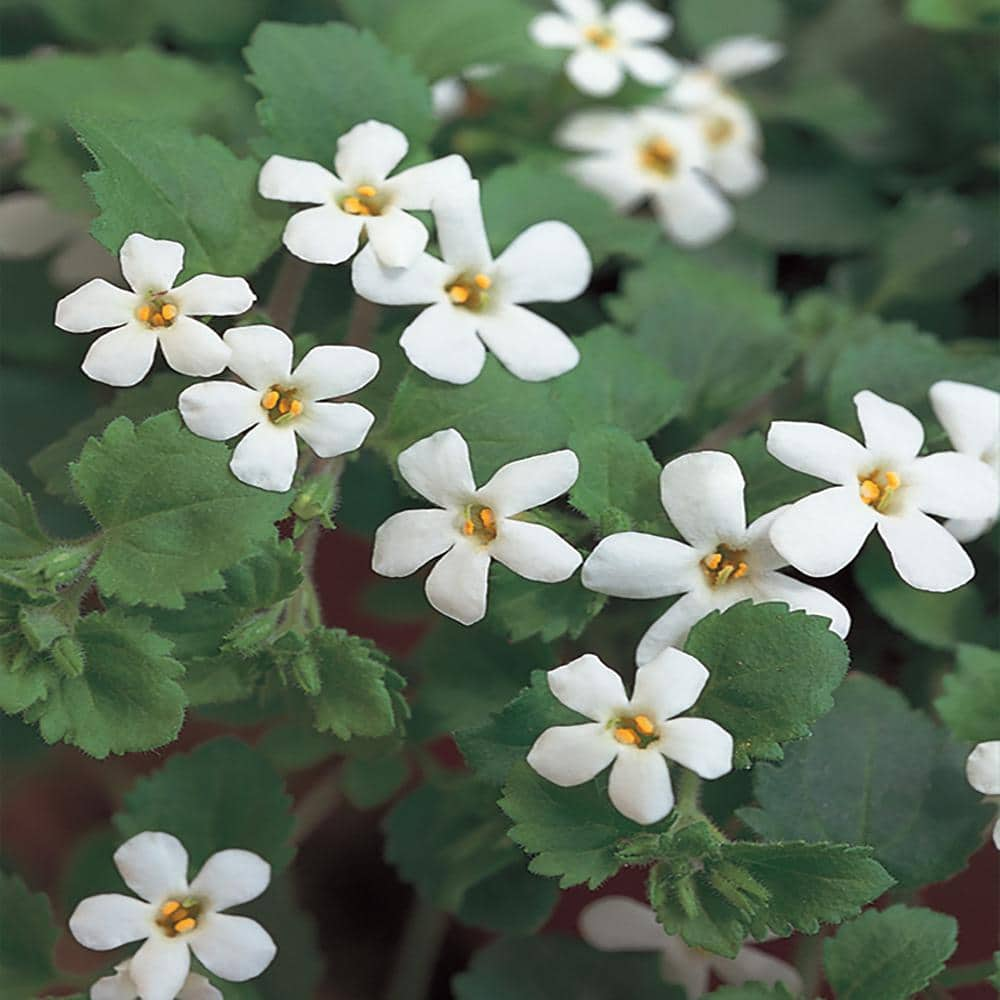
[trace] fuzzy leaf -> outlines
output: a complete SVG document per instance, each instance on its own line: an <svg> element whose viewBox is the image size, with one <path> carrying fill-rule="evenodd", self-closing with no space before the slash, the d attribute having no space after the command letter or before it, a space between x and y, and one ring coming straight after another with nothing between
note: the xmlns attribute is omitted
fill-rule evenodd
<svg viewBox="0 0 1000 1000"><path fill-rule="evenodd" d="M30 558L44 552L51 545L40 525L30 497L22 491L17 482L4 470L0 468L0 564L6 564L12 561Z"/></svg>
<svg viewBox="0 0 1000 1000"><path fill-rule="evenodd" d="M53 950L59 934L54 924L51 906L45 893L32 893L19 876L0 872L0 911L4 914L3 933L0 937L0 989L7 998L32 996L56 978L53 962Z"/></svg>
<svg viewBox="0 0 1000 1000"><path fill-rule="evenodd" d="M942 692L933 705L956 739L978 743L1000 738L1000 653L994 650L972 645L959 645L956 670L942 678Z"/></svg>

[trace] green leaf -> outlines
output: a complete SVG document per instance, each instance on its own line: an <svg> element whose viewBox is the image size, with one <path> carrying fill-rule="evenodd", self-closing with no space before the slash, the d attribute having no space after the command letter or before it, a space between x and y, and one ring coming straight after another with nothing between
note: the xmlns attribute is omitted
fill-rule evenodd
<svg viewBox="0 0 1000 1000"><path fill-rule="evenodd" d="M828 620L775 603L755 604L745 601L720 613L714 612L694 626L684 648L710 670L710 679L696 706L697 713L722 725L734 738L734 767L746 767L752 759L780 760L783 755L781 744L809 735L809 727L833 706L832 694L847 672L849 657L846 643L828 629Z"/></svg>
<svg viewBox="0 0 1000 1000"><path fill-rule="evenodd" d="M88 441L71 473L75 489L103 530L102 549L93 573L103 593L130 603L141 602L175 608L184 607L183 593L223 588L223 571L250 554L256 544L274 535L273 523L285 513L287 497L240 483L228 469L229 450L223 444L195 437L183 427L176 412L150 418L137 427L124 416L112 422L101 438Z"/></svg>
<svg viewBox="0 0 1000 1000"><path fill-rule="evenodd" d="M435 129L427 83L414 73L407 59L388 50L369 32L360 32L346 24L304 25L264 23L257 28L243 54L252 72L249 80L263 95L257 107L260 122L270 134L270 140L261 144L268 151L329 164L335 152L337 139L357 123L371 118L394 125L406 134L412 149L426 144Z"/></svg>
<svg viewBox="0 0 1000 1000"><path fill-rule="evenodd" d="M958 924L954 918L926 909L897 905L883 911L870 910L839 930L836 936L824 942L824 964L826 975L840 1000L865 1000L874 996L882 1000L906 1000L921 991L941 971L957 945Z"/></svg>
<svg viewBox="0 0 1000 1000"><path fill-rule="evenodd" d="M680 0L674 7L685 40L699 51L716 41L738 35L755 34L770 38L780 38L783 33L785 15L779 0L742 0L738 5L725 0Z"/></svg>
<svg viewBox="0 0 1000 1000"><path fill-rule="evenodd" d="M746 501L747 519L751 521L784 504L793 502L815 490L815 482L812 478L795 471L781 463L767 452L764 435L759 432L752 432L744 437L728 443L725 448L737 461L743 473L746 484Z"/></svg>
<svg viewBox="0 0 1000 1000"><path fill-rule="evenodd" d="M504 934L514 934L538 929L548 921L559 897L558 887L553 881L530 874L527 858L519 854L517 862L489 876L469 887L464 896L457 917L462 923Z"/></svg>
<svg viewBox="0 0 1000 1000"><path fill-rule="evenodd" d="M837 693L835 709L815 725L811 739L789 749L781 767L760 766L754 770L754 789L759 808L740 810L739 816L761 835L770 839L830 840L871 845L874 855L905 888L943 880L963 868L969 855L979 847L988 812L964 779L965 750L951 742L923 713L909 708L901 694L871 678L853 674Z"/></svg>
<svg viewBox="0 0 1000 1000"><path fill-rule="evenodd" d="M27 559L45 552L51 544L40 525L30 497L23 492L17 482L4 470L0 468L0 564L7 564L12 561Z"/></svg>
<svg viewBox="0 0 1000 1000"><path fill-rule="evenodd" d="M908 18L916 23L932 28L947 30L971 30L994 31L1000 26L1000 7L995 0L908 0L906 11Z"/></svg>
<svg viewBox="0 0 1000 1000"><path fill-rule="evenodd" d="M102 212L91 228L94 235L107 249L116 254L127 236L134 232L182 243L185 249L183 277L205 272L224 275L250 275L278 248L283 214L257 195L258 162L237 157L226 147L210 136L197 136L179 126L165 131L149 128L144 121L118 120L102 114L98 117L75 116L73 126L100 169L85 176Z"/></svg>
<svg viewBox="0 0 1000 1000"><path fill-rule="evenodd" d="M289 842L293 823L290 810L292 802L276 772L262 755L234 737L223 737L203 744L189 753L173 755L156 773L138 780L123 800L123 809L113 817L114 826L123 839L146 830L158 830L174 834L186 847L195 870L213 853L229 848L242 848L257 853L277 869L285 868L294 854Z"/></svg>
<svg viewBox="0 0 1000 1000"><path fill-rule="evenodd" d="M706 996L718 1000L794 1000L793 996L782 983L778 983L772 987L756 982L750 982L737 986L722 986Z"/></svg>
<svg viewBox="0 0 1000 1000"><path fill-rule="evenodd" d="M369 759L357 758L345 761L341 774L341 787L348 800L359 809L370 809L383 804L393 797L409 776L410 770L406 759L401 755L388 755Z"/></svg>
<svg viewBox="0 0 1000 1000"><path fill-rule="evenodd" d="M960 645L958 649L956 671L942 678L942 694L934 701L934 706L956 739L978 743L1000 738L1000 652L974 645Z"/></svg>
<svg viewBox="0 0 1000 1000"><path fill-rule="evenodd" d="M53 951L59 933L54 924L50 902L44 893L31 893L20 877L0 872L0 910L4 915L4 929L0 939L0 988L7 997L36 995L38 991L57 978L53 963Z"/></svg>

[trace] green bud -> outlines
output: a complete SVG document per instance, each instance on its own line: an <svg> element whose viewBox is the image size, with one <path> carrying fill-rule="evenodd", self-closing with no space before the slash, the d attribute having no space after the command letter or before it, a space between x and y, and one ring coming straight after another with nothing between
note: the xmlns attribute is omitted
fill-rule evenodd
<svg viewBox="0 0 1000 1000"><path fill-rule="evenodd" d="M78 546L76 547L54 549L35 560L41 574L46 581L57 587L66 585L77 579L84 565L92 554L90 546Z"/></svg>
<svg viewBox="0 0 1000 1000"><path fill-rule="evenodd" d="M305 482L291 505L291 510L299 520L306 521L319 519L324 526L330 529L334 527L331 516L338 499L339 470L326 469Z"/></svg>
<svg viewBox="0 0 1000 1000"><path fill-rule="evenodd" d="M322 686L318 667L314 657L307 652L296 657L292 662L291 667L292 675L305 694L315 696L320 693Z"/></svg>
<svg viewBox="0 0 1000 1000"><path fill-rule="evenodd" d="M54 643L51 652L54 661L59 669L69 677L80 677L85 669L85 656L84 651L80 644L68 636L63 636Z"/></svg>
<svg viewBox="0 0 1000 1000"><path fill-rule="evenodd" d="M68 634L70 630L66 624L53 610L57 605L40 606L34 605L23 605L19 608L18 617L20 630L29 645L37 652L42 652L50 648L57 639Z"/></svg>

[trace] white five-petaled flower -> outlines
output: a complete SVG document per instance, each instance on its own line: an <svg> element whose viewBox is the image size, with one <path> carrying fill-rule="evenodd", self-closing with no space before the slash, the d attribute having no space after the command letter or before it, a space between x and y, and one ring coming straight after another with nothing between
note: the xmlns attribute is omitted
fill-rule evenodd
<svg viewBox="0 0 1000 1000"><path fill-rule="evenodd" d="M645 633L636 651L636 662L642 665L669 646L681 647L692 626L713 610L723 610L743 600L785 602L792 608L831 619L831 628L843 638L851 626L848 610L826 592L777 571L788 564L774 549L768 535L772 522L785 508L774 510L747 526L744 502L745 481L736 460L726 453L706 451L684 455L666 465L660 478L661 500L668 517L687 542L629 531L604 537L585 562L582 577L585 587L617 597L648 598L682 595Z"/></svg>
<svg viewBox="0 0 1000 1000"><path fill-rule="evenodd" d="M484 342L506 368L519 378L537 382L560 375L576 366L580 353L567 335L554 324L523 307L522 303L567 301L579 295L591 280L591 257L576 231L560 221L545 221L527 228L494 260L488 242L480 204L478 183L471 180L435 200L433 208L443 261L424 253L406 270L383 267L371 248L364 249L353 262L354 290L367 299L385 305L429 305L405 329L399 341L411 363L432 377L463 385L477 378L485 362Z"/></svg>
<svg viewBox="0 0 1000 1000"><path fill-rule="evenodd" d="M472 84L495 75L501 69L498 64L473 64L464 69L459 75L440 78L431 85L432 108L437 119L446 120L460 116L465 111L469 101Z"/></svg>
<svg viewBox="0 0 1000 1000"><path fill-rule="evenodd" d="M90 993L90 1000L136 1000L141 997L140 990L129 971L129 962L125 961L115 966L115 974L98 980L92 987ZM195 973L190 973L176 996L176 1000L223 1000L223 994L204 977Z"/></svg>
<svg viewBox="0 0 1000 1000"><path fill-rule="evenodd" d="M952 381L939 381L930 387L930 400L935 414L947 433L956 451L980 461L990 468L1000 482L1000 393L979 386ZM990 515L977 519L951 519L944 525L959 541L966 542L976 539L989 530L997 519L997 510Z"/></svg>
<svg viewBox="0 0 1000 1000"><path fill-rule="evenodd" d="M334 163L336 174L317 163L276 155L269 158L262 168L258 183L261 196L279 201L309 203L318 206L295 213L284 228L283 243L295 255L311 263L338 264L348 259L357 249L363 231L380 260L388 267L408 267L427 245L428 235L425 225L409 211L429 209L435 196L470 178L469 166L461 156L453 155L415 166L394 176L387 176L409 151L405 134L391 125L371 120L355 126L338 139Z"/></svg>
<svg viewBox="0 0 1000 1000"><path fill-rule="evenodd" d="M709 678L709 672L696 658L672 647L637 669L632 698L627 696L620 676L591 653L547 673L549 686L557 700L593 721L584 724L552 727L542 732L530 750L526 761L542 777L564 788L583 784L613 763L608 788L611 803L627 818L644 825L656 823L670 813L675 801L666 759L673 760L707 780L721 777L732 769L733 737L716 722L698 718L674 718L694 705Z"/></svg>
<svg viewBox="0 0 1000 1000"><path fill-rule="evenodd" d="M529 30L536 43L547 48L574 49L565 66L567 76L579 90L594 96L607 96L619 90L627 72L641 83L652 86L663 86L677 70L677 63L661 49L652 44L666 39L672 28L672 19L640 0L623 0L606 12L599 0L552 0L562 13L546 12L534 17Z"/></svg>
<svg viewBox="0 0 1000 1000"><path fill-rule="evenodd" d="M243 278L200 274L176 287L172 286L183 265L184 246L171 240L155 240L135 232L126 239L120 250L121 270L132 291L123 290L97 277L58 301L54 324L67 332L79 333L114 327L92 343L81 368L93 380L120 387L136 385L151 369L158 342L170 367L184 375L205 376L217 374L225 367L230 351L216 332L193 316L198 315L235 315L247 311L257 298Z"/></svg>
<svg viewBox="0 0 1000 1000"><path fill-rule="evenodd" d="M183 420L191 431L210 440L225 440L253 428L235 448L229 466L240 481L265 489L282 492L291 487L298 459L297 435L301 436L320 458L331 458L357 449L364 440L375 418L364 406L350 402L321 402L357 391L373 379L379 369L379 357L370 351L346 345L322 345L311 349L293 371L293 344L289 336L272 326L244 326L227 331L223 339L232 351L228 366L246 385L230 381L213 381L190 386L181 393L177 403Z"/></svg>
<svg viewBox="0 0 1000 1000"><path fill-rule="evenodd" d="M467 626L481 620L486 612L489 564L492 558L528 580L552 583L569 579L582 560L578 551L548 527L517 519L516 515L563 495L577 479L579 464L573 451L563 450L514 461L500 468L484 486L475 488L467 444L459 432L450 428L421 439L398 455L399 472L414 490L437 505L438 509L411 510L394 514L376 530L372 568L379 574L391 577L407 576L435 557L441 556L427 578L425 590L429 603L439 612Z"/></svg>
<svg viewBox="0 0 1000 1000"><path fill-rule="evenodd" d="M100 951L111 950L134 941L145 941L128 963L128 973L141 1000L173 1000L185 986L190 966L190 950L209 971L225 980L240 982L255 978L270 964L277 950L272 939L255 920L220 912L257 898L269 886L271 867L257 855L242 849L223 850L209 857L192 883L188 881L188 855L182 844L172 834L145 831L127 840L115 853L114 862L126 884L140 899L119 894L105 894L86 898L77 906L69 920L70 933L85 947Z"/></svg>
<svg viewBox="0 0 1000 1000"><path fill-rule="evenodd" d="M721 94L726 92L728 81L766 69L780 60L784 54L784 47L779 43L754 35L734 37L717 42L704 52L700 63L686 65L673 82L667 97L669 101L677 106L691 109L710 103Z"/></svg>
<svg viewBox="0 0 1000 1000"><path fill-rule="evenodd" d="M587 154L569 163L566 169L585 186L604 195L620 213L631 211L648 199L663 230L680 245L698 246L711 242L731 226L733 217L730 205L707 176L710 165L709 145L697 122L687 115L665 109L641 108L634 111L595 110L577 113L561 126L556 138L564 147Z"/></svg>
<svg viewBox="0 0 1000 1000"><path fill-rule="evenodd" d="M952 451L917 457L925 439L921 423L908 410L865 389L854 397L865 445L835 429L817 423L778 421L771 424L766 444L771 454L789 467L837 485L794 502L771 524L771 543L791 565L811 576L831 576L852 561L871 532L877 528L902 579L915 588L940 592L955 589L974 577L975 567L958 542L931 514L951 518L985 518L996 512L998 483L991 469L979 460Z"/></svg>
<svg viewBox="0 0 1000 1000"><path fill-rule="evenodd" d="M966 764L966 773L969 784L976 790L987 796L995 797L1000 796L1000 740L979 743L968 756ZM1000 816L993 826L993 843L1000 850Z"/></svg>
<svg viewBox="0 0 1000 1000"><path fill-rule="evenodd" d="M731 959L690 947L679 936L666 934L651 908L628 897L608 895L590 904L580 913L579 924L582 938L592 946L605 951L649 951L661 953L661 969L664 980L681 984L689 1000L698 1000L708 994L711 973L727 984L740 985L749 982L759 982L771 986L782 983L797 997L802 991L802 978L793 966L748 943Z"/></svg>

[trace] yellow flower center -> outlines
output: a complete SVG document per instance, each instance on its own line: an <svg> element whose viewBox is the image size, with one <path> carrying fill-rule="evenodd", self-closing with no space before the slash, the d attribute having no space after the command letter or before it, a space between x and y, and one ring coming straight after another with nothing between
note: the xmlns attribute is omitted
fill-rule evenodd
<svg viewBox="0 0 1000 1000"><path fill-rule="evenodd" d="M732 121L724 116L716 115L708 118L705 122L703 128L704 134L709 144L713 146L720 146L731 140L735 131Z"/></svg>
<svg viewBox="0 0 1000 1000"><path fill-rule="evenodd" d="M138 307L135 311L135 317L149 328L162 328L171 326L180 312L178 307L173 303L163 297L163 293L158 293L150 296L146 303Z"/></svg>
<svg viewBox="0 0 1000 1000"><path fill-rule="evenodd" d="M355 193L347 196L341 201L341 208L350 215L377 216L381 214L383 205L376 188L371 185L360 185L355 189Z"/></svg>
<svg viewBox="0 0 1000 1000"><path fill-rule="evenodd" d="M274 423L279 425L290 421L301 414L304 408L303 404L297 397L297 390L279 385L274 385L261 396L261 405L268 413L269 419Z"/></svg>
<svg viewBox="0 0 1000 1000"><path fill-rule="evenodd" d="M584 37L593 45L604 50L609 50L616 47L617 41L614 34L611 29L605 26L595 24L588 27L584 30Z"/></svg>
<svg viewBox="0 0 1000 1000"><path fill-rule="evenodd" d="M677 170L677 149L663 137L657 137L645 143L639 150L639 161L642 168L666 177L672 176Z"/></svg>
<svg viewBox="0 0 1000 1000"><path fill-rule="evenodd" d="M160 907L156 920L157 924L169 938L188 933L196 928L201 911L201 902L195 897L187 897L183 899L169 899Z"/></svg>
<svg viewBox="0 0 1000 1000"><path fill-rule="evenodd" d="M659 733L654 723L648 716L640 714L633 717L620 718L615 721L614 739L624 745L634 746L640 749L645 749L659 738Z"/></svg>
<svg viewBox="0 0 1000 1000"><path fill-rule="evenodd" d="M466 507L464 519L461 526L462 533L467 537L475 538L483 544L488 544L497 538L497 523L495 514L491 508L476 504L471 504Z"/></svg>
<svg viewBox="0 0 1000 1000"><path fill-rule="evenodd" d="M888 507L892 496L901 486L900 478L896 472L889 470L883 471L876 469L865 475L858 475L859 487L859 494L862 502L883 514Z"/></svg>
<svg viewBox="0 0 1000 1000"><path fill-rule="evenodd" d="M446 286L445 290L453 304L474 310L480 310L487 302L489 297L487 293L493 283L490 277L483 273L478 273L471 277L464 275L460 276L451 284Z"/></svg>
<svg viewBox="0 0 1000 1000"><path fill-rule="evenodd" d="M740 579L747 575L749 567L745 559L745 551L733 549L721 543L715 551L702 560L702 566L712 586L724 585L730 581Z"/></svg>

